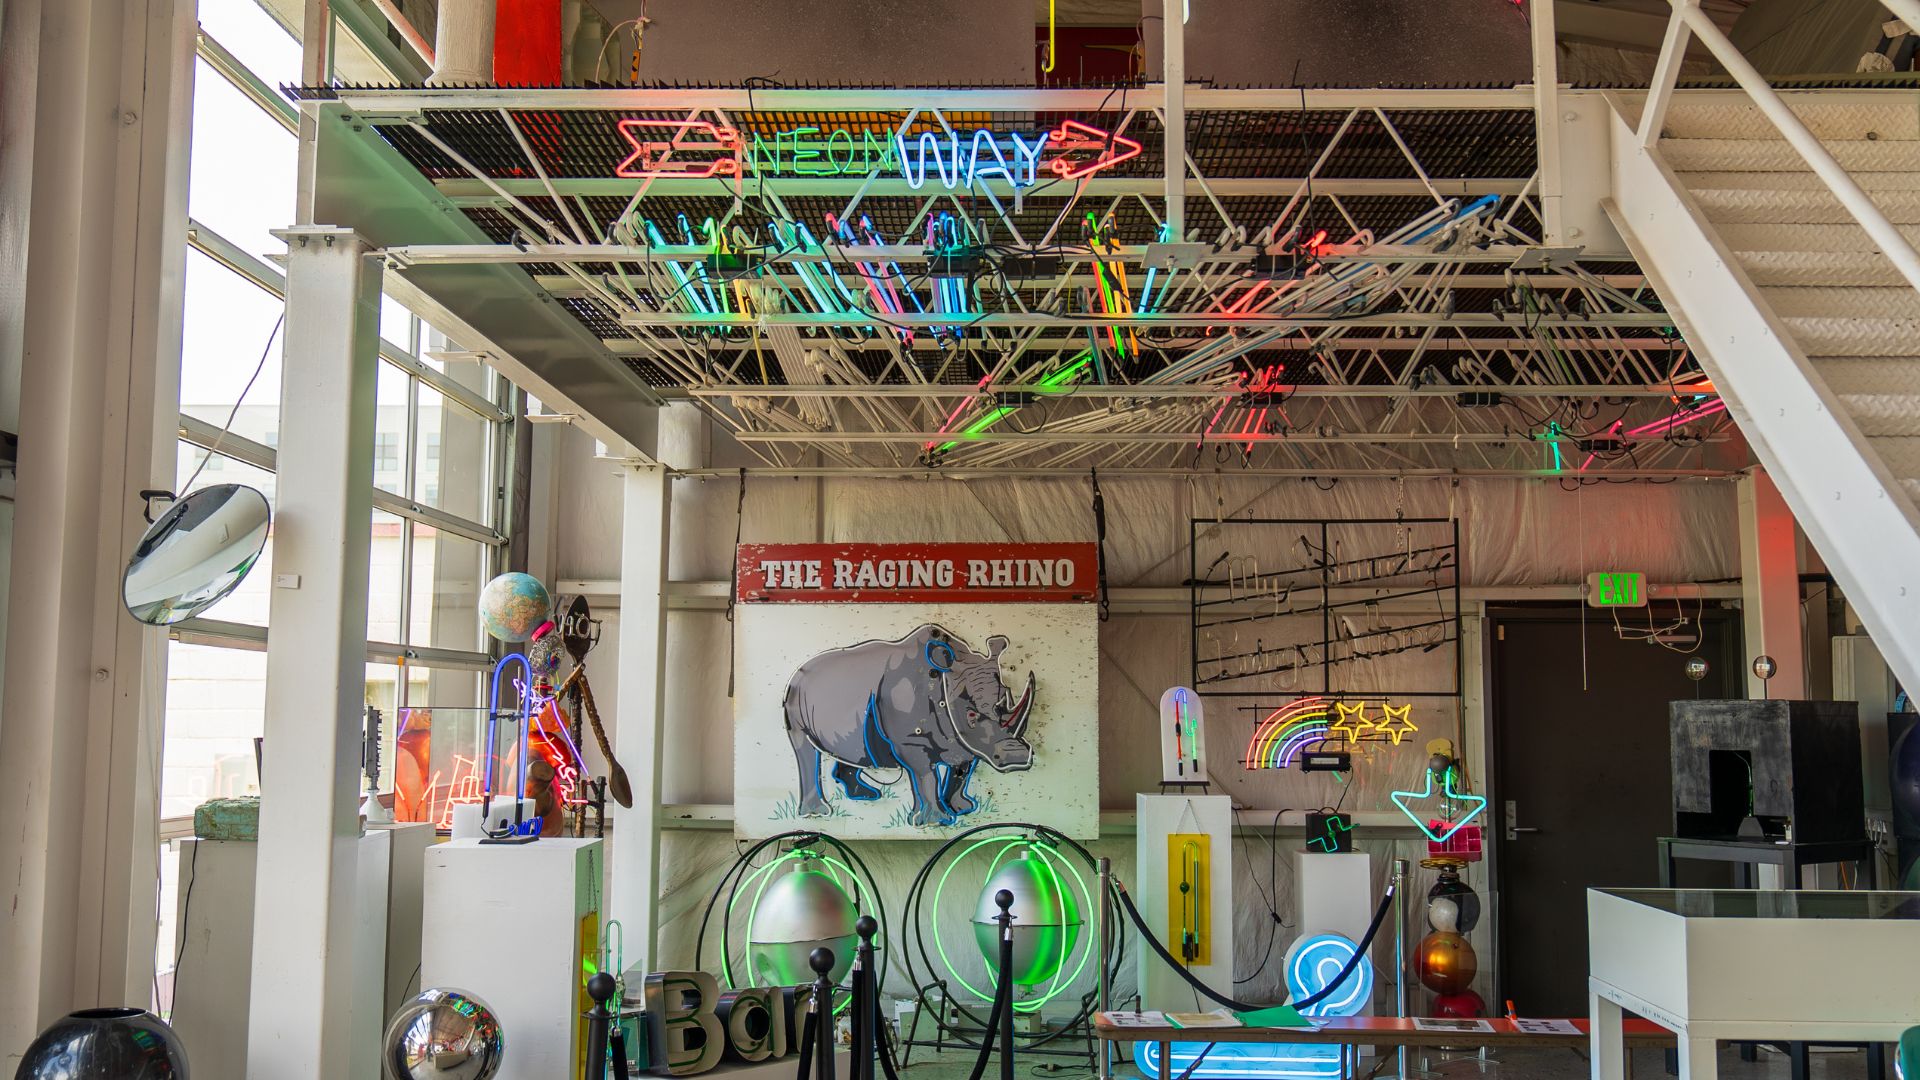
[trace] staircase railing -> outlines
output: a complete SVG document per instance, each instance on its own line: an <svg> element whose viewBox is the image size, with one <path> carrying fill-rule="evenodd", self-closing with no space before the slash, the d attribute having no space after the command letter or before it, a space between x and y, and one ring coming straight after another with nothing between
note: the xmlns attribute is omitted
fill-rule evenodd
<svg viewBox="0 0 1920 1080"><path fill-rule="evenodd" d="M1920 254L1767 81L1701 8L1700 0L1670 0L1673 10L1637 133L1641 146L1650 149L1658 141L1691 38L1697 38L1715 57L1886 256L1914 288L1920 291ZM1920 32L1920 0L1880 0L1914 32Z"/></svg>

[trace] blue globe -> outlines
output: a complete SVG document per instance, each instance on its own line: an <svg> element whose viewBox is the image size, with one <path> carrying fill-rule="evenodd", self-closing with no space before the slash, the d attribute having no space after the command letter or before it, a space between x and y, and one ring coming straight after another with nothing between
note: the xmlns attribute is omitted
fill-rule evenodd
<svg viewBox="0 0 1920 1080"><path fill-rule="evenodd" d="M504 642L523 642L529 640L535 631L549 617L552 603L546 587L536 578L525 573L511 572L497 576L484 587L480 596L478 611L486 630L492 636Z"/></svg>

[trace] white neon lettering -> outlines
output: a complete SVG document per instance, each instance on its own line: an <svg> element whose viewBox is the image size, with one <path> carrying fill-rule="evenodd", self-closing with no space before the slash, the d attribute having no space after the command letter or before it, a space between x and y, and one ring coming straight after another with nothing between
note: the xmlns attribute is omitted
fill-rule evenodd
<svg viewBox="0 0 1920 1080"><path fill-rule="evenodd" d="M1015 159L1015 171L1011 181L1016 185L1025 184L1030 185L1036 182L1039 159L1046 147L1050 134L1043 131L1031 145L1025 142L1017 132L1009 134L1014 145ZM1025 180L1019 179L1020 171L1023 166Z"/></svg>
<svg viewBox="0 0 1920 1080"><path fill-rule="evenodd" d="M979 178L997 173L1004 177L1010 185L1018 183L991 131L980 129L974 133L966 175L966 186L971 188ZM982 145L993 159L982 165Z"/></svg>
<svg viewBox="0 0 1920 1080"><path fill-rule="evenodd" d="M948 135L950 162L947 155L943 155L940 148L940 136L932 132L923 132L916 141L917 154L910 154L906 143L900 135L895 136L901 171L911 190L917 190L923 186L927 178L927 157L930 151L942 184L948 188L954 187L958 178L958 136ZM916 163L918 167L917 176L915 170Z"/></svg>

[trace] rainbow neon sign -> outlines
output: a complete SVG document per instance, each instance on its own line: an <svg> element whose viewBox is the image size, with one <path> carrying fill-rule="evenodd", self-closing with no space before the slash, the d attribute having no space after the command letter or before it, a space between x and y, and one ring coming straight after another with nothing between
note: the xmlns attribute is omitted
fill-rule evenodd
<svg viewBox="0 0 1920 1080"><path fill-rule="evenodd" d="M1410 718L1411 704L1397 706L1384 702L1344 702L1321 696L1302 697L1272 712L1257 725L1242 761L1247 769L1282 769L1292 767L1302 750L1317 743L1338 740L1355 743L1363 741L1388 741L1398 746L1406 736L1419 730ZM1380 711L1378 720L1368 715L1370 704Z"/></svg>
<svg viewBox="0 0 1920 1080"><path fill-rule="evenodd" d="M614 169L621 178L761 176L875 176L893 171L916 191L932 179L948 190L970 189L983 180L997 179L1015 188L1032 187L1045 173L1058 180L1077 180L1140 155L1142 143L1071 119L1054 128L1033 133L997 132L983 128L964 133L949 129L911 133L859 128L795 127L746 137L737 129L708 122L624 118L616 126L631 151Z"/></svg>

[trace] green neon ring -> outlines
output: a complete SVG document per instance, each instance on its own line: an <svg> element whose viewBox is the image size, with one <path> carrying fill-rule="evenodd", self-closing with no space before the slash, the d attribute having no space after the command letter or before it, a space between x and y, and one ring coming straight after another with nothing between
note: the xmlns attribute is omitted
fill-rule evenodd
<svg viewBox="0 0 1920 1080"><path fill-rule="evenodd" d="M1080 951L1080 959L1073 972L1062 979L1060 973L1071 950L1063 947L1059 968L1056 972L1054 981L1058 983L1057 987L1050 984L1049 992L1035 1002L1033 1011L1049 1001L1078 978L1092 952L1092 943L1090 937ZM1084 879L1067 859L1048 845L1038 844L1038 849L1045 858L1057 861L1068 869L1080 891L1081 895L1091 907L1093 899ZM1062 893L1061 915L1063 928L1065 924L1064 889ZM1057 870L1054 875L1057 882L1058 876Z"/></svg>
<svg viewBox="0 0 1920 1080"><path fill-rule="evenodd" d="M747 948L751 948L753 931L760 901L765 889L773 879L769 873L786 862L801 859L815 859L827 865L829 879L845 893L848 887L840 879L835 867L845 870L849 878L858 884L859 876L850 865L829 855L802 848L797 848L783 854L770 863L758 868L743 881L743 887L749 882L759 881L750 910L747 928ZM731 958L722 954L723 979L728 990L738 989L733 979ZM841 1015L851 1004L850 997L842 1000L834 1009L835 1015ZM857 899L855 903L856 913L860 910Z"/></svg>
<svg viewBox="0 0 1920 1080"><path fill-rule="evenodd" d="M1094 904L1084 879L1070 861L1037 838L1011 836L1007 837L989 837L975 842L952 859L935 886L930 918L936 950L955 981L981 1001L991 1001L991 996L983 993L962 977L945 949L938 918L939 904L949 876L968 855L982 846L997 842L1003 845L988 869L988 878L1014 846L1024 844L1041 854L1041 863L1058 883L1060 876L1051 863L1056 861L1067 868L1088 908ZM1077 979L1091 954L1091 942L1087 942L1080 951L1080 959L1071 974L1063 975L1070 948L1063 946L1054 975L1049 979L1047 992L1036 998L1013 1004L1016 1012L1031 1013L1042 1008ZM1061 905L1061 925L1065 925L1064 890Z"/></svg>
<svg viewBox="0 0 1920 1080"><path fill-rule="evenodd" d="M930 919L936 948L949 972L959 984L978 999L984 1001L992 1000L991 996L982 993L959 974L945 950L938 917L940 899L945 890L947 878L969 853L983 846L997 842L1007 846L1023 842L1020 836L1004 836L1000 837L990 837L977 841L965 849L949 863L934 891L932 913Z"/></svg>

